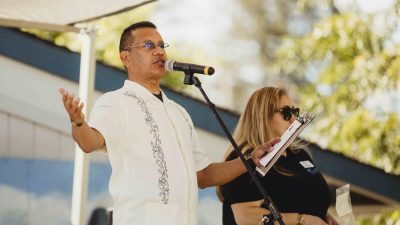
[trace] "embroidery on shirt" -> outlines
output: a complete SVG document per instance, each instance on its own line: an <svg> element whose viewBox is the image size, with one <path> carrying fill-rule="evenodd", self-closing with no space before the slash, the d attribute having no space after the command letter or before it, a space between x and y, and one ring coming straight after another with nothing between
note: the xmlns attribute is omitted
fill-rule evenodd
<svg viewBox="0 0 400 225"><path fill-rule="evenodd" d="M148 125L150 129L150 133L153 137L153 141L151 141L152 150L153 152L153 156L156 162L160 176L158 179L158 184L160 191L159 196L161 197L164 204L168 204L169 196L169 190L168 175L167 166L165 161L163 151L161 146L161 142L159 133L159 129L151 113L148 109L144 100L131 91L126 91L123 95L134 98L137 102L137 104L141 107L141 111L145 113L145 121L146 125Z"/></svg>

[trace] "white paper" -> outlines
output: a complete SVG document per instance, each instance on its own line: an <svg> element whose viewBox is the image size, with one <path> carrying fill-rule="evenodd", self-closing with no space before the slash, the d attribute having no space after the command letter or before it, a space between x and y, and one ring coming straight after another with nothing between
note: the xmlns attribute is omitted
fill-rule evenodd
<svg viewBox="0 0 400 225"><path fill-rule="evenodd" d="M269 170L279 158L280 156L286 149L304 129L315 117L312 113L305 112L302 116L298 117L288 128L281 137L281 139L278 143L274 145L272 151L264 156L260 161L260 164L255 169L264 177Z"/></svg>
<svg viewBox="0 0 400 225"><path fill-rule="evenodd" d="M355 219L352 211L352 207L350 195L350 186L351 185L347 184L343 186L336 189L336 210L339 217L338 219L339 219L341 225L354 225L355 223Z"/></svg>
<svg viewBox="0 0 400 225"><path fill-rule="evenodd" d="M346 192L345 193L338 195L336 199L336 209L338 216L342 217L343 216L347 214L352 212L352 208L350 204L349 203L349 194L350 193Z"/></svg>
<svg viewBox="0 0 400 225"><path fill-rule="evenodd" d="M281 139L278 143L273 146L273 150L261 159L260 162L261 165L266 166L282 147L289 139L298 128L302 125L299 121L295 120L285 132L281 137Z"/></svg>

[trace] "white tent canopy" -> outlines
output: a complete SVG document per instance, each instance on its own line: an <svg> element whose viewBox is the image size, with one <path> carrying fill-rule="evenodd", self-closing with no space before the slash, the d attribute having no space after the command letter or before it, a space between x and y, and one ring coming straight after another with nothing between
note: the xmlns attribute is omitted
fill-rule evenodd
<svg viewBox="0 0 400 225"><path fill-rule="evenodd" d="M23 28L35 28L43 30L65 32L74 32L81 33L82 46L81 55L81 63L79 87L79 96L82 101L86 103L85 107L83 111L87 116L92 104L92 97L94 89L95 65L95 51L94 44L96 31L90 26L81 28L74 26L75 23L84 22L118 13L144 5L155 0L86 0L0 0L0 26ZM89 158L77 146L75 152L75 161L72 200L71 221L73 225L82 225L86 223L85 214L87 195Z"/></svg>
<svg viewBox="0 0 400 225"><path fill-rule="evenodd" d="M80 30L70 25L80 22L84 22L122 12L154 1L156 0L115 0L111 1L107 0L0 0L0 26L35 28L57 31L77 31Z"/></svg>

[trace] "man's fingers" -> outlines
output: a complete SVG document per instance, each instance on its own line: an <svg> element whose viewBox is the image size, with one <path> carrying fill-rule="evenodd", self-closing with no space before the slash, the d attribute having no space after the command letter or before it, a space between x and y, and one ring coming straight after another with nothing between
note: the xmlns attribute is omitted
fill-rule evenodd
<svg viewBox="0 0 400 225"><path fill-rule="evenodd" d="M81 101L76 111L76 113L80 113L79 114L81 113L84 106L84 103L82 102Z"/></svg>
<svg viewBox="0 0 400 225"><path fill-rule="evenodd" d="M73 114L77 113L76 112L76 108L77 110L78 106L79 103L77 99L72 98L72 100L70 108L70 112Z"/></svg>
<svg viewBox="0 0 400 225"><path fill-rule="evenodd" d="M65 103L67 96L68 93L65 89L61 88L58 90L59 92L62 96L63 103L65 104Z"/></svg>
<svg viewBox="0 0 400 225"><path fill-rule="evenodd" d="M75 100L74 101L74 111L72 111L74 116L77 117L79 117L82 111L83 106L81 102L80 103L79 99Z"/></svg>
<svg viewBox="0 0 400 225"><path fill-rule="evenodd" d="M61 88L58 90L62 97L64 105L64 106L72 121L73 120L79 119L78 120L84 119L84 115L82 111L84 104L83 102L80 102L80 98L79 97L75 98L73 94L69 92L62 88Z"/></svg>
<svg viewBox="0 0 400 225"><path fill-rule="evenodd" d="M276 138L274 138L274 139L269 142L271 143L269 143L271 147L278 143L281 139L278 137Z"/></svg>
<svg viewBox="0 0 400 225"><path fill-rule="evenodd" d="M80 103L80 99L78 98L74 98L74 95L70 93L66 92L66 99L64 104L67 111L70 116L74 116L80 114L76 112L79 110Z"/></svg>
<svg viewBox="0 0 400 225"><path fill-rule="evenodd" d="M274 145L278 143L280 140L279 136L278 138L275 138L262 145L262 149L267 152L271 151L272 150Z"/></svg>
<svg viewBox="0 0 400 225"><path fill-rule="evenodd" d="M58 90L60 94L64 96L66 92L65 89L61 88L58 89L60 90Z"/></svg>
<svg viewBox="0 0 400 225"><path fill-rule="evenodd" d="M273 151L274 148L272 147L270 147L264 150L268 153L272 151Z"/></svg>
<svg viewBox="0 0 400 225"><path fill-rule="evenodd" d="M69 109L70 110L73 99L72 95L69 93L66 94L66 99L64 105L65 103L65 106L69 113Z"/></svg>

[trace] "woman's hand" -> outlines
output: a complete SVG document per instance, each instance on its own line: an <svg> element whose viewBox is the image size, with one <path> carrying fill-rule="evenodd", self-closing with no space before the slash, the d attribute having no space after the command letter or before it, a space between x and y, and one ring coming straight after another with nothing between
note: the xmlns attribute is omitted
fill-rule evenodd
<svg viewBox="0 0 400 225"><path fill-rule="evenodd" d="M259 224L264 215L269 213L269 210L260 207L263 201L262 199L257 201L249 202L236 203L231 205L231 206L235 220L238 225L254 225ZM331 225L328 224L318 217L306 214L303 214L303 225ZM298 213L281 213L282 218L285 224L290 225L296 225L298 222ZM331 224L333 225L338 225L336 224Z"/></svg>
<svg viewBox="0 0 400 225"><path fill-rule="evenodd" d="M327 219L328 225L339 225L339 224L335 218L328 213L327 214Z"/></svg>
<svg viewBox="0 0 400 225"><path fill-rule="evenodd" d="M327 223L318 217L306 214L304 214L303 217L304 218L303 221L303 225L328 225Z"/></svg>

